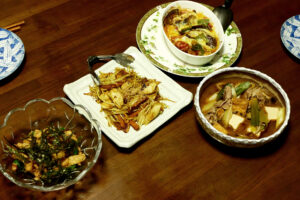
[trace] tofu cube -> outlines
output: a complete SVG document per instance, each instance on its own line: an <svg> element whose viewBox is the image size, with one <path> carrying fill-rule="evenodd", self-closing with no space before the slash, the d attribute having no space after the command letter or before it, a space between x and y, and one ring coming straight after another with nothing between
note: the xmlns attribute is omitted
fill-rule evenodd
<svg viewBox="0 0 300 200"><path fill-rule="evenodd" d="M265 109L268 115L268 120L277 120L279 112L280 107L279 109L279 107L271 107L265 106Z"/></svg>
<svg viewBox="0 0 300 200"><path fill-rule="evenodd" d="M234 130L238 128L238 127L244 120L244 118L236 114L232 114L232 116L229 122L229 126L230 124Z"/></svg>

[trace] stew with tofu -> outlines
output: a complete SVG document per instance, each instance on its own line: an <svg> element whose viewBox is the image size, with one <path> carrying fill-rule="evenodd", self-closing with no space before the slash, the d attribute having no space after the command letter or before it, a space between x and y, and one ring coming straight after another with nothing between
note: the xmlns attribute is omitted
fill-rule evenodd
<svg viewBox="0 0 300 200"><path fill-rule="evenodd" d="M241 138L256 139L268 136L274 133L282 124L285 118L285 106L281 96L271 85L264 81L245 75L237 74L233 75L225 74L215 79L208 84L203 91L200 100L201 110L208 121L212 124L214 128L225 134L235 137Z"/></svg>

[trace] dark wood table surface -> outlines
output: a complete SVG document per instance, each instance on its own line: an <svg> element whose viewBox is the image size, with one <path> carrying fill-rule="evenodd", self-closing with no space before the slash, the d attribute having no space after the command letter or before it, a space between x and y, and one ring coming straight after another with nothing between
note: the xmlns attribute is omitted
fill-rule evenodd
<svg viewBox="0 0 300 200"><path fill-rule="evenodd" d="M300 13L300 5L299 0L284 1L280 0L260 1L247 0L233 2L234 20L240 29L243 40L242 52L235 65L258 70L274 78L288 94L292 108L289 125L275 142L256 149L242 149L230 148L216 142L209 137L196 121L193 103L190 104L150 136L131 149L120 149L103 134L103 148L98 162L88 174L77 184L61 191L46 193L27 190L10 183L4 176L0 174L0 199L119 199L300 199L300 100L300 68L299 61L286 50L280 39L280 28L284 21L290 17ZM26 22L16 34L22 39L26 49L26 56L22 65L16 73L4 80L0 81L0 120L2 125L5 116L11 109L24 106L27 101L36 98L50 99L59 96L64 96L63 86L78 79L88 73L86 61L88 56L96 54L108 54L122 52L130 46L137 46L135 36L137 24L147 11L167 1L151 0L50 0L23 0L0 0L0 28L22 20ZM167 74L183 87L194 94L201 79L184 78ZM200 2L214 6L222 4L222 0L204 0Z"/></svg>

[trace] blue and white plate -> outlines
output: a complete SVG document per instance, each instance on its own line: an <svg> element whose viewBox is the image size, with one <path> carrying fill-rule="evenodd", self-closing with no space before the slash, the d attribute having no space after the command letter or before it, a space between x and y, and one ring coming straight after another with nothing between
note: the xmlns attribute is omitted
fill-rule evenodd
<svg viewBox="0 0 300 200"><path fill-rule="evenodd" d="M293 55L299 59L300 59L300 15L297 15L290 18L284 22L281 28L280 35L281 35L281 39L284 45Z"/></svg>
<svg viewBox="0 0 300 200"><path fill-rule="evenodd" d="M12 74L21 64L24 58L25 51L23 43L19 37L15 34L5 29L0 28L0 80L1 80Z"/></svg>

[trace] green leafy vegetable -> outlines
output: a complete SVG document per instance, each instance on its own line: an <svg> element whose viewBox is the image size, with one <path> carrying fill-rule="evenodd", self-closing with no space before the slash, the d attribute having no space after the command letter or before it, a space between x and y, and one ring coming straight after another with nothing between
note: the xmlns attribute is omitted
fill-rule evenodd
<svg viewBox="0 0 300 200"><path fill-rule="evenodd" d="M45 129L32 131L21 141L15 144L6 145L5 152L14 159L12 163L15 168L15 172L20 176L24 178L32 178L36 181L40 180L46 185L53 185L73 178L81 168L80 163L69 166L63 163L66 159L68 162L68 157L82 154L79 147L79 141L72 131L67 131L63 128L59 128L51 126ZM36 175L37 169L39 176ZM27 147L23 147L25 143ZM32 166L27 168L27 165Z"/></svg>
<svg viewBox="0 0 300 200"><path fill-rule="evenodd" d="M17 159L16 158L13 162L13 165L14 163L17 167L17 171L20 172L24 171L24 163Z"/></svg>

